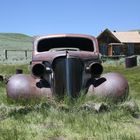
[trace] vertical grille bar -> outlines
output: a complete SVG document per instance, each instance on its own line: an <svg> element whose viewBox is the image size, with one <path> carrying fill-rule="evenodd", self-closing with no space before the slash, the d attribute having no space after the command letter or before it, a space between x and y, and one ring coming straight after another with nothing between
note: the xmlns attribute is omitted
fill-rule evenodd
<svg viewBox="0 0 140 140"><path fill-rule="evenodd" d="M72 58L65 56L67 57L60 57L55 59L53 63L54 77L54 89L55 93L58 97L62 97L67 94L70 97L74 98L78 96L79 96L81 88L82 88L82 81L83 67L83 63L77 58Z"/></svg>

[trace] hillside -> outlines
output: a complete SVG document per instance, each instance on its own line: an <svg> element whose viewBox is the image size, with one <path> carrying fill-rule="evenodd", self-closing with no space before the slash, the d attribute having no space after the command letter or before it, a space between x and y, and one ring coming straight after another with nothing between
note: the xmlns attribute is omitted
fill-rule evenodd
<svg viewBox="0 0 140 140"><path fill-rule="evenodd" d="M0 50L8 49L15 50L31 50L32 48L32 37L22 34L18 33L0 33Z"/></svg>
<svg viewBox="0 0 140 140"><path fill-rule="evenodd" d="M140 29L135 29L137 30L130 30L133 31L138 31L140 34Z"/></svg>

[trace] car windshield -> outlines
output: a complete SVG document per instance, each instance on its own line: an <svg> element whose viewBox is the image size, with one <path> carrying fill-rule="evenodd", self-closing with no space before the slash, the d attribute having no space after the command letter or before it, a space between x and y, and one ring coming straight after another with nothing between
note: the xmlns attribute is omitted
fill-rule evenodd
<svg viewBox="0 0 140 140"><path fill-rule="evenodd" d="M54 48L56 48L56 50L58 49L59 51L59 48L63 48L64 51L64 48L74 51L80 50L85 51L94 51L94 46L92 40L88 39L89 38L75 37L56 37L58 38L54 37L56 38L49 38L43 39L38 42L37 49L38 52L42 52L52 50ZM72 48L77 48L77 50L75 49ZM71 48L73 49L70 49Z"/></svg>

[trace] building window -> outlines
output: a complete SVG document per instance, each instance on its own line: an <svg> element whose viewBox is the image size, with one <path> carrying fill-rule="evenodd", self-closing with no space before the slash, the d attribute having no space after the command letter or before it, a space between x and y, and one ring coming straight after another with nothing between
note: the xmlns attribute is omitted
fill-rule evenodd
<svg viewBox="0 0 140 140"><path fill-rule="evenodd" d="M127 54L128 56L133 55L134 55L134 44L130 43L128 44L127 45Z"/></svg>
<svg viewBox="0 0 140 140"><path fill-rule="evenodd" d="M102 55L107 55L107 46L105 45L100 45L99 49L100 48L99 50Z"/></svg>
<svg viewBox="0 0 140 140"><path fill-rule="evenodd" d="M121 50L119 46L114 46L113 49L113 55L120 55L121 54Z"/></svg>

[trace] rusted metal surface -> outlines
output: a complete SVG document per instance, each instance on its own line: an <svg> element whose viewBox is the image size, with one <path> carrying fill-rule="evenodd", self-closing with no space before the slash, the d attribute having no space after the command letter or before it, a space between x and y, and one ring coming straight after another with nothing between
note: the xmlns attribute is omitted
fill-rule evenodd
<svg viewBox="0 0 140 140"><path fill-rule="evenodd" d="M104 79L99 77L103 71L103 66L102 68L100 57L97 40L93 36L74 34L60 34L58 35L40 36L35 39L33 45L32 61L30 66L31 70L31 75L27 75L21 74L15 75L10 78L7 84L7 95L13 99L24 98L40 97L44 96L51 97L58 97L62 98L66 95L72 98L79 97L81 92L86 94L90 86L94 84L94 87L98 87L102 82L104 85ZM111 83L109 78L107 81L107 85ZM120 78L116 78L119 82L120 82Z"/></svg>
<svg viewBox="0 0 140 140"><path fill-rule="evenodd" d="M122 74L118 73L109 73L102 75L102 79L103 77L104 81L100 83L97 87L94 87L92 84L89 89L88 94L95 96L106 97L118 99L124 99L128 96L129 88L128 83L126 79Z"/></svg>
<svg viewBox="0 0 140 140"><path fill-rule="evenodd" d="M93 51L85 51L79 50L81 51L75 51L69 50L68 53L69 51L69 56L73 57L77 57L82 59L85 60L90 60L88 59L96 60L94 59L99 60L99 52L97 40L96 41L95 37L87 35L71 34L57 34L59 35L55 35L41 36L37 37L34 42L34 45L33 50L34 48L33 55L33 60L31 61L35 62L38 61L42 61L46 60L50 62L51 62L57 57L62 56L66 56L66 52L65 50L61 51L46 51L42 52L42 53L37 51L37 48L40 41L46 40L49 39L47 40L54 38L60 39L60 40L64 38L65 39L72 37L73 38L77 38L75 39L79 38L83 39L83 38L91 41L93 45L92 48L93 46ZM54 47L53 45L52 48ZM71 46L74 47L76 46ZM85 48L87 47L86 45Z"/></svg>
<svg viewBox="0 0 140 140"><path fill-rule="evenodd" d="M22 98L26 99L35 98L45 97L52 98L52 93L50 88L49 85L42 83L44 82L39 79L36 79L29 75L19 74L15 75L14 75L10 78L8 83L7 84L7 93L8 97L12 98L13 99L17 99Z"/></svg>

